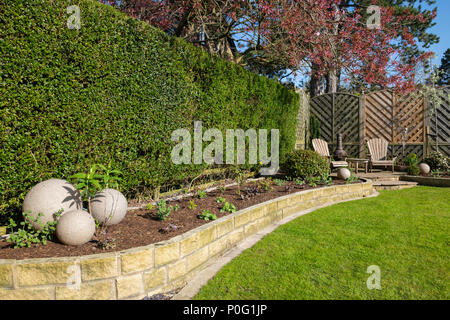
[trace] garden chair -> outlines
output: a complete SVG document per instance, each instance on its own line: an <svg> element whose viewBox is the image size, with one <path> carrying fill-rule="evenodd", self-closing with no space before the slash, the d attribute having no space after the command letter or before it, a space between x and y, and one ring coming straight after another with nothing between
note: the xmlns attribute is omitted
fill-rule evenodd
<svg viewBox="0 0 450 320"><path fill-rule="evenodd" d="M372 139L367 142L369 152L369 156L370 172L372 172L373 166L382 166L386 167L388 166L392 166L392 172L394 172L394 164L397 157L395 157L391 160L387 160L387 155L388 147L389 143L385 140L381 138L375 138L377 139Z"/></svg>
<svg viewBox="0 0 450 320"><path fill-rule="evenodd" d="M331 156L330 156L327 142L321 139L313 139L312 142L314 150L322 156L327 157L328 160L331 166L330 165L330 169L344 167L348 167L348 163L345 161L332 161Z"/></svg>

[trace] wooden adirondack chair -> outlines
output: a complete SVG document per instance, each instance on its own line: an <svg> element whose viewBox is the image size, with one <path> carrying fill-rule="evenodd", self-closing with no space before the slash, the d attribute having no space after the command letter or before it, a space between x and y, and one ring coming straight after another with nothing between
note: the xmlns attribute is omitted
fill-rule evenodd
<svg viewBox="0 0 450 320"><path fill-rule="evenodd" d="M392 172L394 172L394 164L397 157L395 157L391 160L387 160L387 155L388 147L389 143L385 140L381 138L372 139L367 142L369 153L369 158L370 170L372 173L373 166L392 166Z"/></svg>
<svg viewBox="0 0 450 320"><path fill-rule="evenodd" d="M327 142L321 139L313 139L312 142L314 150L322 156L327 157L330 163L331 167L331 168L348 167L348 163L345 161L332 161L330 156Z"/></svg>

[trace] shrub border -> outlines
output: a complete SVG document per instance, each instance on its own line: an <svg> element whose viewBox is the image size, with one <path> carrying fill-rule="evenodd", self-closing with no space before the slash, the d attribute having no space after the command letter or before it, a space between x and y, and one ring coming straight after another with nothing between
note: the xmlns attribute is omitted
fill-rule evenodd
<svg viewBox="0 0 450 320"><path fill-rule="evenodd" d="M20 260L6 259L0 260L0 299L42 299L46 300L75 299L111 299L115 300L132 299L140 299L148 295L165 292L183 286L210 263L243 240L256 233L260 230L297 212L325 204L332 204L337 201L366 197L375 192L372 181L368 180L357 184L332 186L303 191L277 198L242 210L201 226L169 240L149 245L116 252L74 257L48 258L40 258Z"/></svg>

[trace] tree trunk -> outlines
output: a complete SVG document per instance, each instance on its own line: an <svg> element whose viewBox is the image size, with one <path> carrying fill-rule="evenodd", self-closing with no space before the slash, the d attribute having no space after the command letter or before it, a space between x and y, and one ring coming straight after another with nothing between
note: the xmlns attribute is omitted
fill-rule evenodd
<svg viewBox="0 0 450 320"><path fill-rule="evenodd" d="M328 93L336 93L338 88L338 78L337 74L335 70L331 70L327 75L326 88L327 86L326 91Z"/></svg>
<svg viewBox="0 0 450 320"><path fill-rule="evenodd" d="M322 77L317 76L317 71L316 73L317 67L316 65L313 65L311 69L311 77L309 87L309 91L311 99L313 97L321 94L320 90L321 78Z"/></svg>

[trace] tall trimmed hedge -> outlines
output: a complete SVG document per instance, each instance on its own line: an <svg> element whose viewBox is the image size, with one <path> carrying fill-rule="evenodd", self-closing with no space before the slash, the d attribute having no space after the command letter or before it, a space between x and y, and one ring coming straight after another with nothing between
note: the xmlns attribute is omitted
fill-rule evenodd
<svg viewBox="0 0 450 320"><path fill-rule="evenodd" d="M113 166L124 173L122 191L129 195L146 188L170 184L198 173L204 166L174 166L170 160L170 152L175 143L170 140L172 131L179 128L193 128L194 120L201 120L205 128L214 127L223 130L230 128L280 128L281 155L294 147L298 95L276 82L249 72L238 66L219 59L180 39L171 37L144 23L124 15L113 8L92 0L0 0L0 131L0 215L6 216L19 211L26 192L36 183L53 177L66 179L72 174L85 170L93 164L113 162ZM65 8L75 4L81 9L81 28L71 30L66 25L69 15Z"/></svg>

